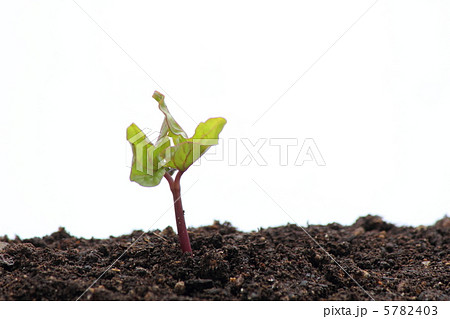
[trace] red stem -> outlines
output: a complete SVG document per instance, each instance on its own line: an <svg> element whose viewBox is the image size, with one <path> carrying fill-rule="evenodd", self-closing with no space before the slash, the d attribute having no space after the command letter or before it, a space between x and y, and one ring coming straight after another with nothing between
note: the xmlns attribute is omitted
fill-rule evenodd
<svg viewBox="0 0 450 319"><path fill-rule="evenodd" d="M179 170L174 180L170 174L166 172L164 176L168 182L173 195L174 204L176 220L178 236L181 248L183 252L188 252L192 254L192 251L188 234L185 222L184 211L182 206L181 195L180 179L183 172Z"/></svg>

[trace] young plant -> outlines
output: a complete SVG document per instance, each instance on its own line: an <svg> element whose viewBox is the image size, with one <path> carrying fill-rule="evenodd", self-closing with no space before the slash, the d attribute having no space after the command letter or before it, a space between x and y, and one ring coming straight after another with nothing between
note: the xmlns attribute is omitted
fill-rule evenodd
<svg viewBox="0 0 450 319"><path fill-rule="evenodd" d="M168 181L173 197L178 236L182 251L192 253L190 242L185 222L184 213L181 200L181 193L180 180L185 171L213 145L218 144L218 137L227 121L223 117L211 118L204 122L200 123L197 127L193 136L190 139L181 127L174 119L170 113L164 101L164 95L155 91L152 97L158 102L159 108L165 116L161 128L159 136L156 142L152 143L141 129L133 123L127 128L127 139L131 144L133 155L130 180L135 182L145 187L153 187L159 185L163 176ZM172 177L175 172L177 172L174 178Z"/></svg>

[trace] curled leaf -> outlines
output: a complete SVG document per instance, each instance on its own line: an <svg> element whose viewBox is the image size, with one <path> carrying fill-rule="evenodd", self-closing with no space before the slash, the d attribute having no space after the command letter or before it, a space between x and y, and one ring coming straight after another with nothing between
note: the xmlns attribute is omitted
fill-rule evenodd
<svg viewBox="0 0 450 319"><path fill-rule="evenodd" d="M130 180L136 182L142 186L151 187L156 186L159 184L167 169L164 167L165 151L170 145L170 140L167 138L162 138L156 146L152 144L143 131L138 126L133 123L127 128L127 139L131 145L133 153L132 165L130 177Z"/></svg>
<svg viewBox="0 0 450 319"><path fill-rule="evenodd" d="M153 98L158 102L159 108L163 113L165 117L160 131L160 135L158 141L165 136L170 135L168 136L175 137L179 136L187 139L187 135L180 125L178 124L170 113L164 100L165 99L164 95L157 91L154 91Z"/></svg>

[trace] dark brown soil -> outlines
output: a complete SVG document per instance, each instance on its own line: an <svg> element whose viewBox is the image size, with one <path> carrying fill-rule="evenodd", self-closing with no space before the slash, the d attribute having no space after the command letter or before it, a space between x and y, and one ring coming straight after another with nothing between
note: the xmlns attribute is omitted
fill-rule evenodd
<svg viewBox="0 0 450 319"><path fill-rule="evenodd" d="M372 296L376 300L450 300L450 218L445 218L428 227L397 227L376 216L359 218L353 226L342 226L335 223L324 226L307 226L306 231L322 246L323 250L297 225L263 229L248 234L238 231L228 223L190 229L190 233L194 256L182 255L179 249L176 236L172 229L145 233L136 231L129 235L104 240L76 238L68 234L63 228L49 236L23 240L0 237L0 300L75 300L83 294L80 300L370 300ZM103 277L90 287L102 273ZM342 270L330 257L342 265ZM107 268L120 257L108 271Z"/></svg>

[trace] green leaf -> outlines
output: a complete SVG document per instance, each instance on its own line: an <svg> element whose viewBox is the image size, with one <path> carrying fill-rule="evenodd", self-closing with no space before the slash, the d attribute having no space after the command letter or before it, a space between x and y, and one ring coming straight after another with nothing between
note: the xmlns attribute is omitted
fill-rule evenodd
<svg viewBox="0 0 450 319"><path fill-rule="evenodd" d="M156 171L151 175L150 174L146 174L138 170L136 170L135 166L133 166L131 171L130 180L135 182L142 186L147 187L153 187L159 185L166 172L166 168L162 168Z"/></svg>
<svg viewBox="0 0 450 319"><path fill-rule="evenodd" d="M156 186L159 184L167 169L164 165L164 152L170 145L170 141L168 137L162 138L156 146L152 144L143 131L138 126L133 123L127 128L127 139L131 145L133 153L132 166L130 180L134 181L143 186L150 187Z"/></svg>
<svg viewBox="0 0 450 319"><path fill-rule="evenodd" d="M204 148L205 152L210 146L218 144L218 137L221 132L223 128L227 122L224 118L219 117L217 118L211 118L206 121L199 124L196 129L194 136L190 140L196 143L198 143L206 147ZM209 145L208 147L205 146Z"/></svg>
<svg viewBox="0 0 450 319"><path fill-rule="evenodd" d="M218 117L220 118L213 118L209 119L205 122L200 123L196 129L194 136L188 139L181 138L179 143L170 148L174 150L172 151L171 164L177 169L181 171L185 171L213 145L218 145L218 137L223 128L226 123L226 119Z"/></svg>
<svg viewBox="0 0 450 319"><path fill-rule="evenodd" d="M178 124L170 113L164 100L165 99L164 95L157 91L154 91L153 98L159 103L159 108L163 113L165 117L162 124L158 141L166 136L170 136L175 139L179 137L183 137L183 138L187 139L187 135L180 125ZM174 141L177 142L179 141Z"/></svg>

